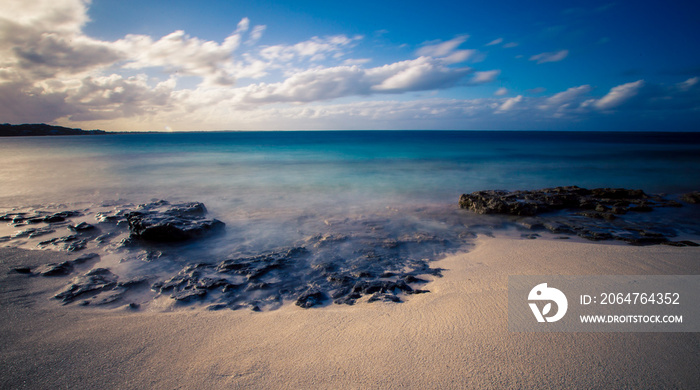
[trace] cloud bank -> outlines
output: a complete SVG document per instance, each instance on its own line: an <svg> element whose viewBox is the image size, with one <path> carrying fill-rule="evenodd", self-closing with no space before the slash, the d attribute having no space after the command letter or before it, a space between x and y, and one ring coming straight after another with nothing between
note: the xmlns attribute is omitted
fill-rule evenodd
<svg viewBox="0 0 700 390"><path fill-rule="evenodd" d="M696 76L669 86L640 80L620 84L606 91L587 85L575 86L548 96L534 97L494 85L502 75L502 69L475 68L486 55L474 49L465 48L470 36L460 35L447 40L426 41L404 59L378 64L371 58L354 56L355 49L366 42L363 36L339 35L316 37L290 44L258 45L268 26L253 24L243 17L232 32L220 41L203 40L179 29L161 37L131 34L114 41L99 40L83 33L90 1L84 0L7 0L0 14L0 120L6 123L47 122L82 127L98 127L110 130L159 130L167 127L179 130L240 129L439 128L565 128L568 124L610 118L642 118L638 113L664 110L696 116L700 106L700 84ZM436 90L492 87L482 99L447 99L428 96ZM536 54L528 58L538 64L559 62L568 57L568 50ZM498 38L485 46L515 47Z"/></svg>

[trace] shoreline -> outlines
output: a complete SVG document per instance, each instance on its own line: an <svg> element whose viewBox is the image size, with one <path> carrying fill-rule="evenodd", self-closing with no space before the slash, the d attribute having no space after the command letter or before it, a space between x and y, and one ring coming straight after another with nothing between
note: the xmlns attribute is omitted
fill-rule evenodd
<svg viewBox="0 0 700 390"><path fill-rule="evenodd" d="M214 313L200 309L165 312L132 312L124 308L102 309L60 306L57 302L43 302L55 287L66 283L64 278L46 278L7 273L15 264L36 265L71 256L62 253L0 248L3 319L0 323L3 336L0 381L11 388L94 387L113 388L192 388L249 387L286 388L429 387L489 388L518 387L596 388L695 387L699 385L700 371L696 363L700 352L700 335L693 333L512 333L507 330L507 275L670 274L700 274L697 258L700 248L657 246L640 247L548 239L529 240L498 236L491 238L480 236L472 250L432 262L431 266L445 268L442 278L434 278L424 287L432 292L411 296L402 303L364 303L303 309L288 302L277 310L262 312L222 310Z"/></svg>

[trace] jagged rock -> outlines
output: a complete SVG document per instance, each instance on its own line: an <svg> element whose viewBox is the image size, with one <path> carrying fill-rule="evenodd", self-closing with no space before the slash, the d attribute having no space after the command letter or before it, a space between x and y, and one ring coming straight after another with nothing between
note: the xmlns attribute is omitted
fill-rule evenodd
<svg viewBox="0 0 700 390"><path fill-rule="evenodd" d="M369 298L368 302L374 302L378 301L387 302L393 302L398 303L402 302L400 298L394 294L390 294L378 292L374 294Z"/></svg>
<svg viewBox="0 0 700 390"><path fill-rule="evenodd" d="M377 292L385 293L388 292L410 292L414 290L403 280L396 281L374 280L372 281L361 281L356 283L352 290L354 293L361 293L366 295L373 294Z"/></svg>
<svg viewBox="0 0 700 390"><path fill-rule="evenodd" d="M482 214L505 214L521 216L529 216L562 209L583 210L594 210L598 212L606 212L610 210L615 214L622 214L629 211L626 207L631 203L639 204L642 209L651 207L649 202L657 202L657 207L673 205L673 201L669 201L659 197L652 199L641 190L631 189L624 189L598 188L590 190L574 186L560 187L529 191L515 191L493 190L481 191L461 195L459 203L461 208L467 209Z"/></svg>
<svg viewBox="0 0 700 390"><path fill-rule="evenodd" d="M205 219L200 215L205 213L206 209L203 204L194 202L174 205L170 209L163 211L151 210L148 205L141 207L146 211L136 211L127 213L126 217L132 236L146 241L163 242L180 242L204 236L223 229L226 224L216 219Z"/></svg>
<svg viewBox="0 0 700 390"><path fill-rule="evenodd" d="M81 222L75 225L69 225L68 228L76 232L81 232L91 230L95 228L94 226L89 224L85 222Z"/></svg>
<svg viewBox="0 0 700 390"><path fill-rule="evenodd" d="M216 311L224 309L228 307L228 305L226 304L213 304L206 307L206 310L212 311Z"/></svg>
<svg viewBox="0 0 700 390"><path fill-rule="evenodd" d="M685 240L681 241L669 241L661 242L661 244L672 246L682 247L687 246L695 247L700 246L700 244L694 242L692 241Z"/></svg>
<svg viewBox="0 0 700 390"><path fill-rule="evenodd" d="M418 278L413 275L406 275L403 280L407 283L428 283L428 281L424 279Z"/></svg>
<svg viewBox="0 0 700 390"><path fill-rule="evenodd" d="M317 289L311 288L302 294L298 297L295 304L303 308L309 308L321 304L327 297L325 293Z"/></svg>
<svg viewBox="0 0 700 390"><path fill-rule="evenodd" d="M31 267L21 266L20 267L16 267L12 268L12 271L22 274L31 274Z"/></svg>
<svg viewBox="0 0 700 390"><path fill-rule="evenodd" d="M692 191L694 192L686 193L681 195L680 200L681 200L687 203L696 204L700 204L700 191Z"/></svg>
<svg viewBox="0 0 700 390"><path fill-rule="evenodd" d="M69 303L82 296L88 294L95 294L112 289L116 286L118 277L108 269L104 268L96 268L74 279L72 284L65 290L55 295L54 298L59 299L65 304Z"/></svg>
<svg viewBox="0 0 700 390"><path fill-rule="evenodd" d="M185 289L187 290L176 291L170 296L177 301L182 302L190 302L201 299L207 294L207 290L195 289Z"/></svg>
<svg viewBox="0 0 700 390"><path fill-rule="evenodd" d="M528 217L520 219L517 223L517 224L527 229L532 230L541 230L545 229L544 225L541 219L537 218Z"/></svg>
<svg viewBox="0 0 700 390"><path fill-rule="evenodd" d="M17 233L12 236L14 238L20 238L22 237L33 238L48 234L54 233L56 231L50 226L44 226L46 227L34 228L29 228L24 230Z"/></svg>
<svg viewBox="0 0 700 390"><path fill-rule="evenodd" d="M51 263L38 267L35 272L36 273L43 276L62 276L67 275L71 273L73 269L73 264L69 261L65 261L60 263Z"/></svg>
<svg viewBox="0 0 700 390"><path fill-rule="evenodd" d="M96 259L100 257L97 253L88 253L80 256L73 260L71 261L75 264L82 264L91 260L92 260Z"/></svg>

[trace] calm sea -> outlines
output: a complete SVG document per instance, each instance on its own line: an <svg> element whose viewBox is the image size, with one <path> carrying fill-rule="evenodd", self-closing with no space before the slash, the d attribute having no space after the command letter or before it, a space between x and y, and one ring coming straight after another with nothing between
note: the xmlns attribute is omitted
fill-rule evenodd
<svg viewBox="0 0 700 390"><path fill-rule="evenodd" d="M630 133L434 131L345 131L341 132L249 132L126 134L98 136L0 138L0 201L5 207L31 203L100 202L110 199L127 199L136 202L152 198L197 199L228 210L291 210L362 207L425 202L455 203L461 193L484 189L525 189L574 184L585 187L617 187L640 188L650 192L676 193L700 189L700 133Z"/></svg>

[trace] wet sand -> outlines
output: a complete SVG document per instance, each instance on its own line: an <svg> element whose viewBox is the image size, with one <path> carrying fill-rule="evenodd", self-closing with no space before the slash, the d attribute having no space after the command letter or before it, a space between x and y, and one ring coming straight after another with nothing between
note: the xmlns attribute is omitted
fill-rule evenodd
<svg viewBox="0 0 700 390"><path fill-rule="evenodd" d="M353 306L334 305L304 310L290 303L277 310L259 313L247 310L208 312L197 306L172 312L132 311L124 307L110 310L72 305L63 307L48 298L65 286L70 277L30 277L7 271L18 265L32 266L74 258L61 253L2 248L0 252L0 380L3 388L299 388L698 388L700 384L700 333L510 333L507 328L507 275L542 274L700 274L700 248L658 246L642 247L541 239L533 240L481 237L471 252L458 254L430 265L445 268L444 276L424 286L432 293L405 297L405 303L359 303Z"/></svg>

